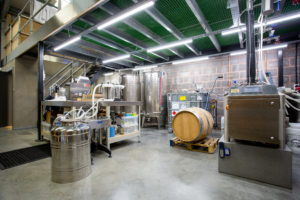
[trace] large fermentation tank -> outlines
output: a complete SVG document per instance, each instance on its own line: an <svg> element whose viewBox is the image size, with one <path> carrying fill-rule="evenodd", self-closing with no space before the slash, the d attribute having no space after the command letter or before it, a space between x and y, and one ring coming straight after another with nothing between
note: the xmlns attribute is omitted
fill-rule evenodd
<svg viewBox="0 0 300 200"><path fill-rule="evenodd" d="M163 86L164 81L164 77L165 77L163 72L145 72L144 75L144 104L145 114L148 115L157 115L161 113L163 109L163 96L164 84Z"/></svg>
<svg viewBox="0 0 300 200"><path fill-rule="evenodd" d="M122 85L124 85L123 96L124 100L127 101L140 101L141 99L141 94L140 79L138 75L134 74L126 74L122 76ZM138 107L136 106L127 106L124 111L127 113L137 113L138 111Z"/></svg>

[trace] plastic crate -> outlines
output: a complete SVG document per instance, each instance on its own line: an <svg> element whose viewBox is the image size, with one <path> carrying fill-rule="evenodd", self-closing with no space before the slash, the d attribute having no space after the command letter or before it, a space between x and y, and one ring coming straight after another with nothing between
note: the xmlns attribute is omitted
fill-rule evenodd
<svg viewBox="0 0 300 200"><path fill-rule="evenodd" d="M43 135L50 135L51 133L51 124L48 123L44 121L42 121L41 126L41 131Z"/></svg>
<svg viewBox="0 0 300 200"><path fill-rule="evenodd" d="M133 126L137 126L138 124L138 115L134 116L132 116L118 117L116 120L117 125L123 127Z"/></svg>
<svg viewBox="0 0 300 200"><path fill-rule="evenodd" d="M120 134L126 134L134 132L138 130L138 126L136 125L133 126L119 127Z"/></svg>

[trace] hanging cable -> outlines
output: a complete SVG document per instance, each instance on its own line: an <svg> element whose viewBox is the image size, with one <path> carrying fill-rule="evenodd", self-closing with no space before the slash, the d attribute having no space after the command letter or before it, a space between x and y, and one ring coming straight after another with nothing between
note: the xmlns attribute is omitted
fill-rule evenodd
<svg viewBox="0 0 300 200"><path fill-rule="evenodd" d="M263 23L264 17L262 13L261 13L258 19L258 22L260 26L260 34L259 49L258 54L259 52L259 60L258 65L260 69L259 71L260 73L260 79L262 79L261 82L266 82L267 84L271 84L270 83L266 75L266 73L264 67L263 50L262 52L263 48L263 38L264 28ZM263 76L263 80L262 78Z"/></svg>

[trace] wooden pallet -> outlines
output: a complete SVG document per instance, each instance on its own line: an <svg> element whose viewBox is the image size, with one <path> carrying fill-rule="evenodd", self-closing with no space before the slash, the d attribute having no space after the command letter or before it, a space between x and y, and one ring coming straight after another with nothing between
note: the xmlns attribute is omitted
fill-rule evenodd
<svg viewBox="0 0 300 200"><path fill-rule="evenodd" d="M217 147L219 138L206 138L200 141L196 142L185 142L180 140L176 137L170 140L170 146L174 146L183 147L186 149L193 151L197 151L201 152L210 153L210 154L214 153Z"/></svg>

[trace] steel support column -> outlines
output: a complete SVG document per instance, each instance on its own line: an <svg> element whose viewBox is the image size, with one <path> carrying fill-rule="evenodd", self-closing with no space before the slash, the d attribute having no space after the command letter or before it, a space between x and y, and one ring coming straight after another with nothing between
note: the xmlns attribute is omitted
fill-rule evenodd
<svg viewBox="0 0 300 200"><path fill-rule="evenodd" d="M41 123L42 115L41 102L42 102L44 97L43 86L43 80L44 62L44 58L43 60L44 54L44 44L43 42L39 42L38 45L38 84L38 106L37 127L38 127L37 140L42 140L41 129Z"/></svg>
<svg viewBox="0 0 300 200"><path fill-rule="evenodd" d="M247 0L246 22L246 37L247 57L247 83L250 84L251 84L255 83L256 73L255 53L255 44L254 25L254 17L253 4L253 0Z"/></svg>

